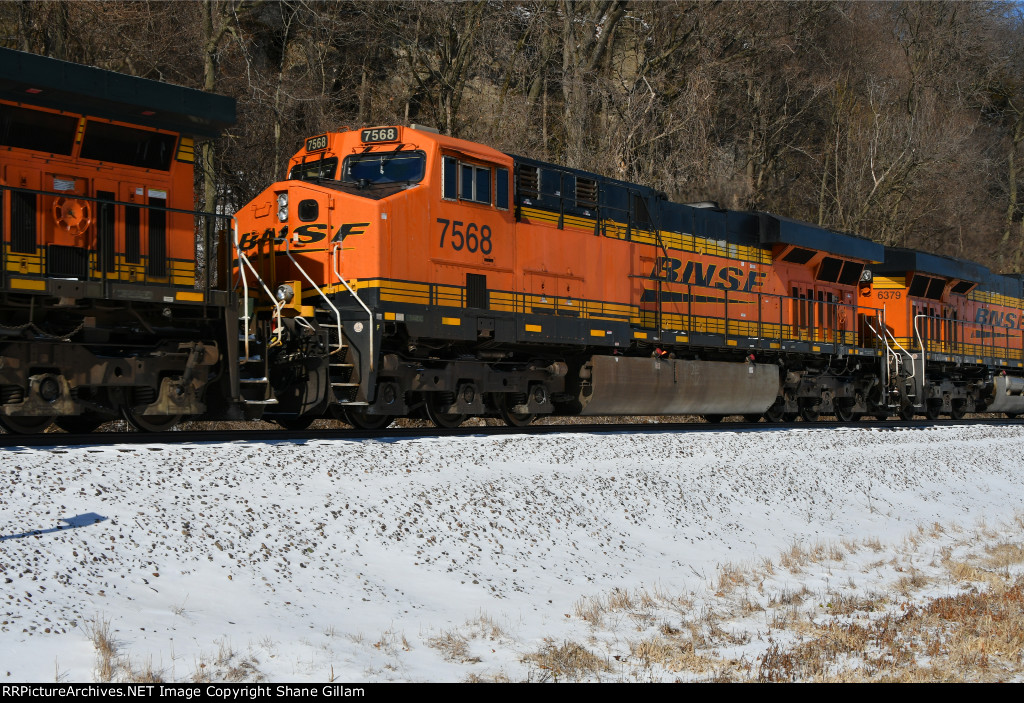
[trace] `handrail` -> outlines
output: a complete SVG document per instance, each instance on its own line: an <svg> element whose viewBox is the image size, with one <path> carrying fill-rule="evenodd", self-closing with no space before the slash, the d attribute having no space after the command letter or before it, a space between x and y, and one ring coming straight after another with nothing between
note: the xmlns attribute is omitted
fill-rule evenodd
<svg viewBox="0 0 1024 703"><path fill-rule="evenodd" d="M238 221L233 217L233 243L238 261L245 264L253 274L258 282L274 305L274 311L273 316L277 323L276 328L277 342L280 343L282 334L281 317L280 313L284 302L278 301L266 285L262 278L252 265L248 258L239 247ZM248 282L244 269L240 264L238 268L243 290L243 303L245 307L244 314L242 318L245 347L245 356L244 361L250 361L249 346L249 335Z"/></svg>
<svg viewBox="0 0 1024 703"><path fill-rule="evenodd" d="M867 327L883 345L885 350L885 360L881 365L881 395L880 400L888 406L888 361L890 355L895 356L890 347L887 340L884 335L878 332L866 316L863 322ZM884 323L876 311L876 320L878 320L882 329L884 329ZM896 361L898 365L898 357Z"/></svg>
<svg viewBox="0 0 1024 703"><path fill-rule="evenodd" d="M336 307L330 299L315 282L302 267L290 252L290 237L284 237L286 255L295 267L332 310L336 319L338 328L338 335L337 348L331 353L338 353L344 348L342 334L340 313Z"/></svg>
<svg viewBox="0 0 1024 703"><path fill-rule="evenodd" d="M901 351L910 359L911 365L911 376L916 377L916 369L914 356L907 351L890 332L886 328L885 333L892 339L893 345Z"/></svg>
<svg viewBox="0 0 1024 703"><path fill-rule="evenodd" d="M338 268L338 254L341 250L342 246L341 242L334 242L332 246L332 265L333 271L336 277L344 286L352 296L368 315L369 323L368 331L369 335L369 370L374 371L374 329L373 314L369 307L364 303L341 275Z"/></svg>
<svg viewBox="0 0 1024 703"><path fill-rule="evenodd" d="M908 352L890 332L884 325L881 328L884 333L885 337L881 336L866 319L865 323L868 327L885 345L887 352L893 355L898 365L899 357L891 349L888 340L891 340L894 347L898 349L909 359L911 367L911 377L916 378L916 364L914 356ZM885 382L887 386L888 379L886 374Z"/></svg>
<svg viewBox="0 0 1024 703"><path fill-rule="evenodd" d="M214 255L216 242L220 242L220 229L211 233L209 223L235 219L232 215L164 206L143 202L125 201L64 191L44 190L21 187L0 183L0 194L8 192L56 198L65 197L102 206L108 205L117 208L134 208L140 211L154 211L167 213L171 215L189 215L193 221L199 218L207 218L206 231L203 235L196 233L197 244L202 241L205 259L203 264L197 251L190 261L194 264L192 286L202 285L203 292L229 290L231 283L228 274L219 284L224 288L214 288L211 272L219 267ZM173 283L174 275L169 263L166 275L150 273L142 257L137 261L114 262L113 268L107 268L103 247L99 243L98 215L94 215L91 222L81 234L85 237L91 231L97 239L96 244L83 247L88 251L96 253L97 257L90 257L87 263L87 273L90 279L106 279L108 275L121 272L121 266L140 267L139 277L131 280L150 284L156 278L156 284L180 288L188 284ZM114 243L111 238L109 254L123 256L127 253L119 248L115 250ZM54 242L37 241L35 245L37 251ZM166 226L166 235L171 236L173 226L169 220ZM37 256L31 252L17 252L22 255ZM40 230L36 226L35 233L39 234ZM205 270L201 277L200 269Z"/></svg>
<svg viewBox="0 0 1024 703"><path fill-rule="evenodd" d="M923 393L926 371L926 362L927 348L924 341L923 335L921 335L918 325L919 320L923 317L929 317L925 315L919 314L914 317L914 332L917 337L919 346L921 350L921 389Z"/></svg>

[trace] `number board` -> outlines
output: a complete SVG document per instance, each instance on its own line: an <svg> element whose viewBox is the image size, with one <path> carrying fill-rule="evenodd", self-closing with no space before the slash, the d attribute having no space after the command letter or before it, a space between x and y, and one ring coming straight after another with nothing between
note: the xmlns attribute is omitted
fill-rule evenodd
<svg viewBox="0 0 1024 703"><path fill-rule="evenodd" d="M399 131L397 127L386 127L380 128L365 129L361 131L361 142L368 143L389 142L398 140Z"/></svg>
<svg viewBox="0 0 1024 703"><path fill-rule="evenodd" d="M326 149L328 145L328 138L326 134L306 139L306 148L307 152L318 151Z"/></svg>

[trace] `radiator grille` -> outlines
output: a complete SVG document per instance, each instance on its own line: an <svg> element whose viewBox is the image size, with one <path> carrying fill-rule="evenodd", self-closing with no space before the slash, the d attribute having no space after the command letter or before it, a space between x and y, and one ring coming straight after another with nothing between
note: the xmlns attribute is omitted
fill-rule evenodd
<svg viewBox="0 0 1024 703"><path fill-rule="evenodd" d="M46 275L56 277L85 279L88 274L88 251L80 247L52 245L47 246Z"/></svg>

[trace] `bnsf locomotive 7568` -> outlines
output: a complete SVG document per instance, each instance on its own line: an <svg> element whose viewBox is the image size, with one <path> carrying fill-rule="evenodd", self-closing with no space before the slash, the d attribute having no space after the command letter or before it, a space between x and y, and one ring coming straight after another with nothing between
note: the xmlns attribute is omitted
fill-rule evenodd
<svg viewBox="0 0 1024 703"><path fill-rule="evenodd" d="M237 213L239 274L248 308L244 373L256 400L277 399L274 413L290 424L301 424L330 411L363 428L385 425L394 417L421 413L440 426L458 425L466 416L498 415L513 425L543 414L596 415L700 414L713 421L730 414L773 421L813 420L823 413L852 421L867 413L878 417L1023 411L1021 277L995 276L979 265L906 250L888 250L862 237L837 233L775 215L672 203L656 190L501 152L420 127L388 126L311 136L289 163L288 180L273 185Z"/></svg>
<svg viewBox="0 0 1024 703"><path fill-rule="evenodd" d="M710 203L681 205L650 188L512 155L417 126L386 126L313 135L290 161L287 180L272 185L223 224L192 211L191 136L213 135L234 117L231 101L121 76L110 77L110 91L70 91L86 77L48 78L44 66L95 71L10 52L26 64L0 83L3 269L0 423L12 431L39 431L55 421L66 429L86 429L118 414L147 431L169 428L181 418L266 418L297 428L326 415L363 428L383 427L399 416L423 416L440 426L456 426L469 416L496 416L515 426L541 415L701 415L714 422L729 414L781 423L828 414L849 422L868 414L878 418L1024 412L1022 278L994 274L976 264L878 244L767 213L727 211Z"/></svg>

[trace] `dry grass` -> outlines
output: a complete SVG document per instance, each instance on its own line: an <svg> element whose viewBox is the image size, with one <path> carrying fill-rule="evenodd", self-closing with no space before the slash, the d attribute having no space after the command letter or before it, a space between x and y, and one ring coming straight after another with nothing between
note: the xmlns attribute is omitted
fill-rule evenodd
<svg viewBox="0 0 1024 703"><path fill-rule="evenodd" d="M650 639L629 643L630 658L634 660L634 664L646 669L660 667L672 673L684 671L694 672L703 674L714 670L718 663L715 659L698 654L693 642L682 643L662 637L657 637Z"/></svg>
<svg viewBox="0 0 1024 703"><path fill-rule="evenodd" d="M109 682L113 681L118 668L117 664L118 658L118 648L116 642L113 638L110 625L110 620L97 615L85 625L85 631L97 654L96 675L99 682Z"/></svg>
<svg viewBox="0 0 1024 703"><path fill-rule="evenodd" d="M440 652L446 661L457 663L475 663L480 661L479 657L471 656L469 650L469 640L455 631L451 631L428 640L428 645Z"/></svg>
<svg viewBox="0 0 1024 703"><path fill-rule="evenodd" d="M129 657L120 653L118 644L114 637L110 620L101 616L96 616L85 624L84 629L97 655L95 672L97 681L104 682L131 683L161 683L165 681L162 671L154 668L150 659L142 667L136 667Z"/></svg>
<svg viewBox="0 0 1024 703"><path fill-rule="evenodd" d="M522 661L530 667L529 681L580 681L586 679L601 680L603 675L612 670L608 660L600 657L576 642L565 642L558 646L552 639L546 639L543 646L538 652L525 656Z"/></svg>
<svg viewBox="0 0 1024 703"><path fill-rule="evenodd" d="M96 679L103 682L128 683L163 683L167 681L164 671L153 666L150 658L141 666L136 666L129 655L122 653L113 635L110 620L96 616L83 627L97 654ZM259 669L259 662L251 653L243 655L235 651L225 638L216 642L217 653L211 657L204 656L196 661L194 673L188 679L197 683L228 682L265 682L265 676Z"/></svg>
<svg viewBox="0 0 1024 703"><path fill-rule="evenodd" d="M709 581L706 595L683 597L616 590L607 595L577 601L574 614L591 626L587 647L569 640L558 646L550 637L537 652L526 657L530 680L711 681L814 682L863 681L923 682L1024 680L1024 543L1018 540L1024 519L1000 529L985 525L969 531L933 523L919 528L899 544L887 545L876 539L806 546L794 543L775 560L763 559L755 565L725 563ZM873 590L859 588L851 573L869 573ZM642 634L637 638L618 628L631 621Z"/></svg>

